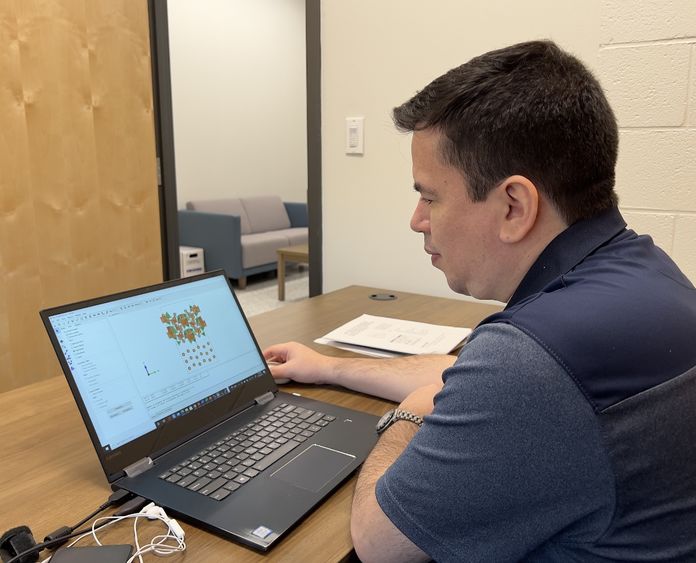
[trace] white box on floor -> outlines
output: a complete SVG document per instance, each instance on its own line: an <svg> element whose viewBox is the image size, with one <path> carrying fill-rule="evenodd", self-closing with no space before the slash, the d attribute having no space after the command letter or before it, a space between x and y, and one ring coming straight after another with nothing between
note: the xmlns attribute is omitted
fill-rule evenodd
<svg viewBox="0 0 696 563"><path fill-rule="evenodd" d="M204 259L204 250L201 248L185 246L179 246L180 268L180 277L187 277L205 272Z"/></svg>

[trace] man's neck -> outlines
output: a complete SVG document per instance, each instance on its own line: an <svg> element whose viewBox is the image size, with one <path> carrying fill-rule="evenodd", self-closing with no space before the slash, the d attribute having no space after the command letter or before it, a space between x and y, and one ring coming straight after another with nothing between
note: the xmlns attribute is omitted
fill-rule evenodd
<svg viewBox="0 0 696 563"><path fill-rule="evenodd" d="M561 233L569 227L556 212L548 203L540 206L538 219L534 227L525 238L516 248L511 248L511 254L508 258L508 262L502 266L507 266L507 279L501 279L500 294L502 298L495 298L502 302L507 303L530 269L547 246Z"/></svg>

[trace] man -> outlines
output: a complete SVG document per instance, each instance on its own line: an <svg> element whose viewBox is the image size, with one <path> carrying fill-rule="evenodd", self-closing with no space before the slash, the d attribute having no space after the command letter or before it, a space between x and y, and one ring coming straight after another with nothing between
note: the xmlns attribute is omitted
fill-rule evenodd
<svg viewBox="0 0 696 563"><path fill-rule="evenodd" d="M696 290L670 259L647 238L625 228L613 186L618 143L616 120L598 83L579 61L550 42L534 41L487 53L441 76L393 112L398 128L412 132L413 175L419 199L410 228L424 235L425 249L455 292L508 303L503 311L484 320L474 331L457 359L433 356L394 360L343 360L322 356L294 342L268 348L265 357L279 361L273 375L308 382L339 384L401 402L398 415L382 423L382 436L362 469L355 492L351 527L356 552L365 561L437 560L442 561L696 561Z"/></svg>

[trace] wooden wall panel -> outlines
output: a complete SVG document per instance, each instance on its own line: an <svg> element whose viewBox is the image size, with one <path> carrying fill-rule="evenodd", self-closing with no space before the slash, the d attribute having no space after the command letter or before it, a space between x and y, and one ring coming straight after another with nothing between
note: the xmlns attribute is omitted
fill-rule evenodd
<svg viewBox="0 0 696 563"><path fill-rule="evenodd" d="M162 273L158 193L156 183L154 131L147 10L147 0L0 0L0 390L9 389L61 373L37 312L42 308L160 281Z"/></svg>

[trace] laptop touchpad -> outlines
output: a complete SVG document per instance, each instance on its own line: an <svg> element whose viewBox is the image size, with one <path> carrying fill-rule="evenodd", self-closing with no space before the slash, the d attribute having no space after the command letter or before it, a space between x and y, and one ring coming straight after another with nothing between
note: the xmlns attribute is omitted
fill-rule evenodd
<svg viewBox="0 0 696 563"><path fill-rule="evenodd" d="M310 491L317 492L355 460L355 456L319 445L315 443L272 474L271 477Z"/></svg>

